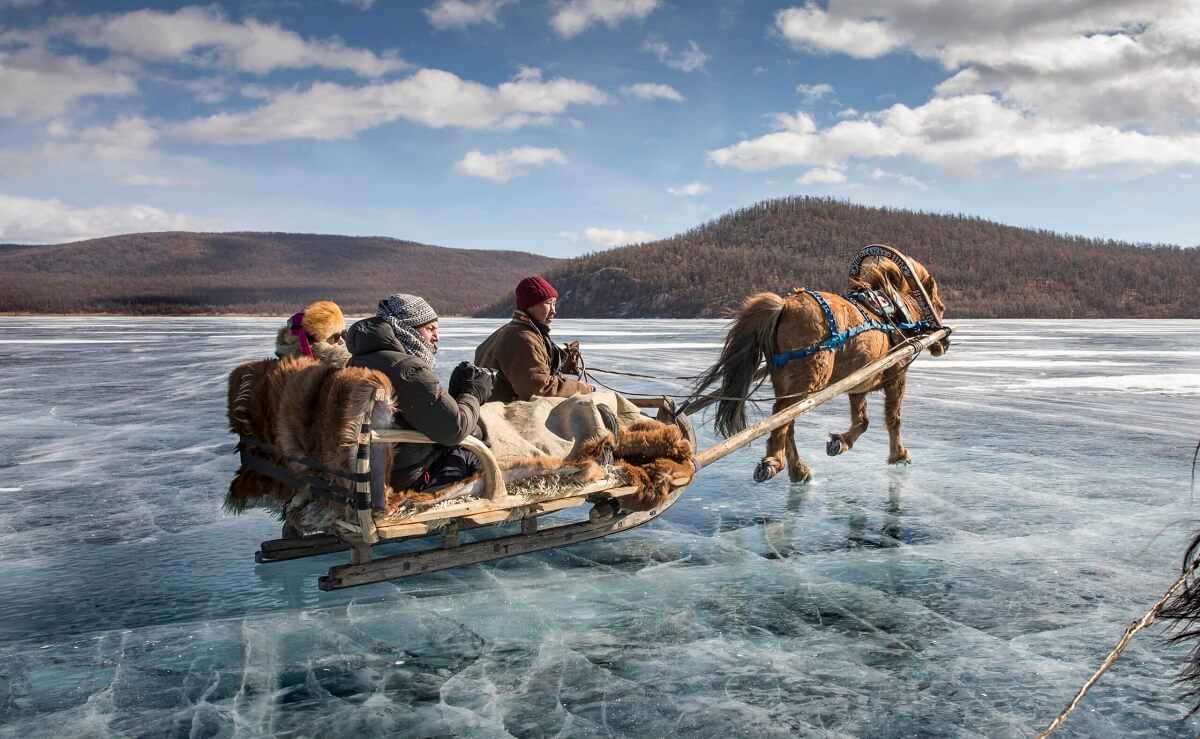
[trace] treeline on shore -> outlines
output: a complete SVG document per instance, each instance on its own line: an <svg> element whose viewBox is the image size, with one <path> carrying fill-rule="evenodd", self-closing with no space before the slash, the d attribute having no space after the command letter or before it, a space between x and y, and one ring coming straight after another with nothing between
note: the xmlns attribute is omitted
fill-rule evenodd
<svg viewBox="0 0 1200 739"><path fill-rule="evenodd" d="M864 245L886 242L924 263L938 281L950 315L959 317L1032 318L1200 318L1200 249L1072 237L1048 231L1012 227L964 215L942 215L858 205L826 198L786 197L740 209L668 239L599 252L560 263L547 275L563 295L561 315L588 317L623 316L698 317L723 315L752 293L767 290L784 293L797 286L834 291L844 290L849 263ZM507 298L481 312L485 315L499 315L512 307Z"/></svg>
<svg viewBox="0 0 1200 739"><path fill-rule="evenodd" d="M239 313L288 315L316 299L334 299L348 313L372 312L378 300L396 291L422 294L445 315L469 315L482 309L527 274L544 271L558 260L522 252L454 249L386 238L305 234L164 232L125 235L57 245L0 247L0 312L61 313L112 313L138 315L167 315Z"/></svg>

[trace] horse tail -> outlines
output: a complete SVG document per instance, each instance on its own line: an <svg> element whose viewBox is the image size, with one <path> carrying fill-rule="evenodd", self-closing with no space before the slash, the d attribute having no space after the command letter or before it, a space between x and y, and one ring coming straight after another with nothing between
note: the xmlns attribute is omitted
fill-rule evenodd
<svg viewBox="0 0 1200 739"><path fill-rule="evenodd" d="M754 374L763 360L771 361L776 351L775 330L785 299L771 292L762 292L748 298L728 331L718 362L699 376L693 397L698 397L709 387L719 384L720 399L715 417L715 429L726 438L746 428L745 404Z"/></svg>

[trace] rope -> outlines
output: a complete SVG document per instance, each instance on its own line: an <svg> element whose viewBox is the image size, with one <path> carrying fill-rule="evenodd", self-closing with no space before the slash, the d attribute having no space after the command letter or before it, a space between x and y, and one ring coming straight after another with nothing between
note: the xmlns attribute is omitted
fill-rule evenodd
<svg viewBox="0 0 1200 739"><path fill-rule="evenodd" d="M701 375L681 376L659 376L621 371L592 367L588 371L639 378L664 381L669 380L693 380L698 379Z"/></svg>
<svg viewBox="0 0 1200 739"><path fill-rule="evenodd" d="M664 397L676 400L680 399L690 401L698 398L693 394L649 393L641 393L625 391L602 382L590 374L596 372L660 381L693 380L701 375L687 376L661 376L604 369L595 367L587 368L582 367L579 376L584 382L595 384L628 397L640 397L651 398ZM707 395L701 397L713 401L739 401L756 403L785 399L808 397L809 392L800 392L783 395L761 396L754 396L766 379L765 375L745 397ZM889 349L889 353L908 344L916 342L917 337L905 337L905 339ZM919 350L914 356L902 365L900 369L908 368L920 354Z"/></svg>
<svg viewBox="0 0 1200 739"><path fill-rule="evenodd" d="M1073 699L1035 739L1043 739L1057 729L1067 718L1091 688L1112 665L1124 650L1136 633L1152 624L1160 613L1165 603L1188 579L1200 566L1200 557L1198 557L1141 619L1136 619L1129 624L1120 640L1091 677L1079 690Z"/></svg>
<svg viewBox="0 0 1200 739"><path fill-rule="evenodd" d="M1198 441L1193 457L1191 470L1190 487L1190 496L1194 501L1197 463L1198 459L1200 459L1200 441Z"/></svg>

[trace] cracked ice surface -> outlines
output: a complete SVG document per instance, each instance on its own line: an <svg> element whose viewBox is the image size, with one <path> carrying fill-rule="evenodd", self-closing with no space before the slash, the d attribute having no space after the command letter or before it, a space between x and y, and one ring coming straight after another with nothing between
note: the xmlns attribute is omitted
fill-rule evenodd
<svg viewBox="0 0 1200 739"><path fill-rule="evenodd" d="M573 547L336 593L318 592L314 579L345 554L256 567L251 552L279 529L264 513L225 515L219 506L235 461L223 418L224 374L237 362L270 354L277 319L0 318L0 502L0 568L6 580L0 603L0 737L175 736L1030 736L1060 711L1120 636L1174 580L1185 545L1198 526L1187 488L1191 455L1200 433L1200 323L1193 321L962 321L945 360L921 357L910 372L904 434L915 464L889 469L879 396L870 396L872 427L848 455L824 457L825 433L847 428L846 401L838 399L800 420L799 450L814 469L813 485L750 482L762 441L705 470L668 514L642 529ZM1200 729L1172 681L1188 647L1166 645L1157 626L1139 636L1058 733L1062 736L1195 736ZM560 341L581 335L589 366L666 376L693 374L714 359L724 323L717 321L562 321L555 322ZM439 365L443 378L498 321L446 319ZM683 393L684 383L599 375L622 390ZM710 430L700 426L701 446L715 442Z"/></svg>

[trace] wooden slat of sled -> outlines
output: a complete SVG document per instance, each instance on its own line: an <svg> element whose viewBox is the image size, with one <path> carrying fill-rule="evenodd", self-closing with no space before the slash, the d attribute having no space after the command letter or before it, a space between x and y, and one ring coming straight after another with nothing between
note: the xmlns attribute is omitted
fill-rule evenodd
<svg viewBox="0 0 1200 739"><path fill-rule="evenodd" d="M427 535L431 530L429 524L422 522L390 525L382 525L377 528L381 537L387 540ZM587 496L576 496L544 501L529 506L529 515L534 516L562 509L586 504L588 500ZM474 526L484 526L502 523L509 519L511 509L506 508L461 516L458 520L464 521ZM624 495L633 492L633 488L615 488L613 492ZM443 519L449 516L438 516Z"/></svg>
<svg viewBox="0 0 1200 739"><path fill-rule="evenodd" d="M376 524L382 529L390 529L397 525L414 523L460 517L493 511L505 510L523 506L532 506L547 500L530 496L509 495L498 499L471 498L452 505L444 505L401 518L395 517L376 517ZM564 492L564 497L584 496L595 493L608 492L609 495L626 495L633 491L617 493L618 490L624 491L625 487L612 480L604 480Z"/></svg>
<svg viewBox="0 0 1200 739"><path fill-rule="evenodd" d="M675 502L683 488L675 487L663 503L651 510L607 517L600 520L561 525L529 533L463 544L451 549L437 549L414 552L374 560L368 563L344 565L331 568L328 575L320 579L319 586L322 590L332 590L395 579L508 557L567 545L609 535L634 528L654 519Z"/></svg>

